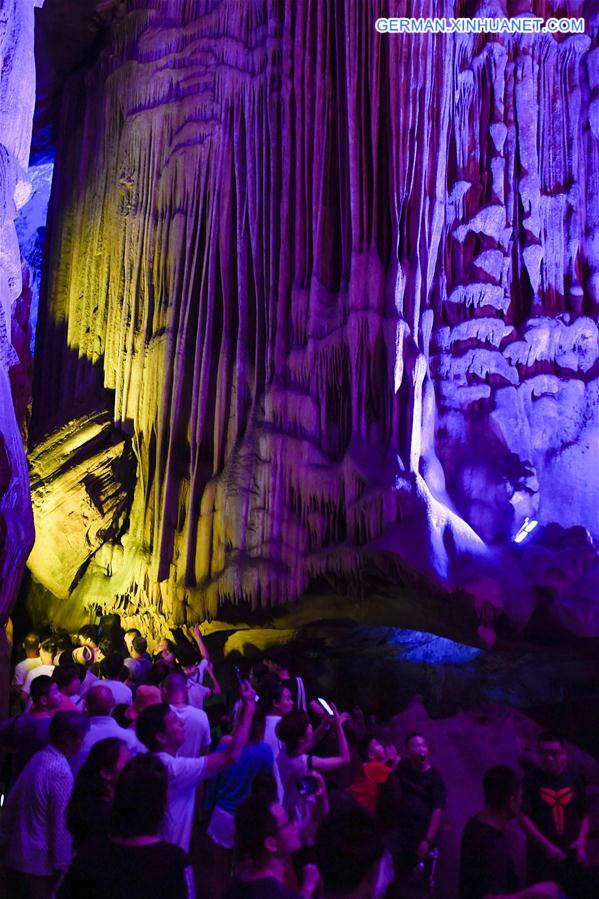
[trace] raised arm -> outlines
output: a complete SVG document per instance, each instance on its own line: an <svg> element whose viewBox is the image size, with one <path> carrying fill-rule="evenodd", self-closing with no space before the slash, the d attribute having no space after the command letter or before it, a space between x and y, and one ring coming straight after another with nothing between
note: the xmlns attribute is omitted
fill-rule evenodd
<svg viewBox="0 0 599 899"><path fill-rule="evenodd" d="M222 691L221 687L215 675L214 669L212 664L213 663L209 662L207 667L206 672L212 683L212 695L221 695Z"/></svg>
<svg viewBox="0 0 599 899"><path fill-rule="evenodd" d="M203 640L200 628L199 621L192 630L192 635L197 645L200 652L202 658L209 662L211 661L210 655L208 650Z"/></svg>
<svg viewBox="0 0 599 899"><path fill-rule="evenodd" d="M256 694L248 681L243 681L240 686L241 699L242 705L237 725L227 746L224 751L213 753L205 757L205 765L203 773L203 779L207 779L217 774L231 764L237 761L248 739L256 704Z"/></svg>
<svg viewBox="0 0 599 899"><path fill-rule="evenodd" d="M323 773L332 771L350 762L350 754L347 739L343 727L345 717L340 715L335 708L335 713L333 721L337 737L338 748L338 752L337 756L323 758L316 756L312 756L312 768L316 771Z"/></svg>

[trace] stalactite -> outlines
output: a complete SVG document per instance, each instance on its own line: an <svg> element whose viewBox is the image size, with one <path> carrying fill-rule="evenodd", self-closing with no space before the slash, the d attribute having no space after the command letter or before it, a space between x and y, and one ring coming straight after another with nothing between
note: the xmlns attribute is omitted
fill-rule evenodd
<svg viewBox="0 0 599 899"><path fill-rule="evenodd" d="M115 446L130 442L137 472L127 518L88 559L74 589L62 576L66 610L120 609L130 621L215 614L226 599L266 606L296 599L315 577L361 577L377 552L387 570L420 571L442 588L467 590L480 602L481 583L497 580L497 609L522 627L501 562L526 511L534 505L545 524L563 519L552 497L554 478L565 477L560 455L577 451L568 523L583 525L599 538L599 520L579 482L589 465L581 434L599 434L594 392L598 272L597 232L597 75L597 22L587 20L587 34L558 38L547 35L378 35L372 26L385 5L381 1L128 0L94 68L70 79L63 104L43 322L37 352L44 361L35 392L36 453L71 405L111 414ZM538 417L534 403L569 402L572 378L582 392L571 421L579 449L571 449L558 418ZM48 587L61 574L33 561L33 575ZM459 15L463 5L446 0L434 15ZM519 573L518 588L531 598L536 582ZM538 0L536 15L556 14L553 2ZM552 362L559 384L537 381ZM407 5L398 0L391 14L406 15ZM434 10L422 2L419 16Z"/></svg>

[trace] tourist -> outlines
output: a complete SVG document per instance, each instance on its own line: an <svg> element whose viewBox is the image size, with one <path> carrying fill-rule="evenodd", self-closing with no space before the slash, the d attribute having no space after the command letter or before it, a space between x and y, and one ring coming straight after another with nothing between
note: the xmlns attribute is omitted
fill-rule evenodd
<svg viewBox="0 0 599 899"><path fill-rule="evenodd" d="M348 764L350 760L349 748L343 726L346 716L339 715L336 709L333 721L337 742L337 755L325 757L310 754L309 750L312 746L313 730L307 714L301 711L294 711L283 717L277 726L276 733L283 746L278 758L278 765L283 791L283 806L300 826L300 834L303 845L313 845L318 825L328 810L324 785L321 779L314 777L316 773L323 774L332 772Z"/></svg>
<svg viewBox="0 0 599 899"><path fill-rule="evenodd" d="M54 670L54 658L56 650L56 643L49 638L42 641L39 646L39 652L40 664L32 668L27 674L22 687L21 696L24 702L28 701L30 693L32 681L37 677L45 675L51 677Z"/></svg>
<svg viewBox="0 0 599 899"><path fill-rule="evenodd" d="M152 664L147 653L147 643L146 639L140 636L135 636L131 642L130 647L130 656L124 660L124 664L127 668L129 672L129 680L135 685L146 684L152 668Z"/></svg>
<svg viewBox="0 0 599 899"><path fill-rule="evenodd" d="M121 654L117 652L112 652L103 659L100 668L102 679L102 684L110 689L114 699L115 704L123 703L127 705L131 705L133 700L132 691L124 682L127 676L128 672Z"/></svg>
<svg viewBox="0 0 599 899"><path fill-rule="evenodd" d="M527 836L527 879L530 884L542 880L554 880L561 884L569 897L599 896L599 885L591 883L587 865L587 841L589 826L585 788L582 777L569 766L566 750L560 737L545 730L538 737L539 764L524 777L522 826Z"/></svg>
<svg viewBox="0 0 599 899"><path fill-rule="evenodd" d="M156 645L152 660L152 668L148 680L150 684L159 685L170 673L181 673L181 668L177 661L175 654L176 647L174 642L167 638L162 638Z"/></svg>
<svg viewBox="0 0 599 899"><path fill-rule="evenodd" d="M163 661L166 665L170 667L172 663L176 661L175 655L176 645L170 638L163 638L154 646L154 653L152 661L155 662L159 660Z"/></svg>
<svg viewBox="0 0 599 899"><path fill-rule="evenodd" d="M202 661L198 667L198 683L202 684L203 682L204 673L211 662L211 657L208 648L205 643L201 631L199 622L192 628L192 636L197 646Z"/></svg>
<svg viewBox="0 0 599 899"><path fill-rule="evenodd" d="M0 821L0 854L4 862L9 896L13 899L50 899L60 875L71 862L71 839L66 826L66 811L73 787L73 777L69 762L79 749L88 725L86 717L77 711L57 712L51 720L49 732L49 745L31 758L19 776L7 798Z"/></svg>
<svg viewBox="0 0 599 899"><path fill-rule="evenodd" d="M57 686L49 676L43 675L31 682L31 707L28 711L8 719L0 725L0 748L7 749L12 755L12 770L11 781L16 779L33 755L47 745L49 738L49 730L52 716L60 707L61 697Z"/></svg>
<svg viewBox="0 0 599 899"><path fill-rule="evenodd" d="M85 696L87 714L89 721L89 728L79 752L72 762L72 769L76 775L86 760L94 744L109 737L115 737L123 741L128 747L131 755L146 751L145 747L141 745L133 731L121 728L111 714L114 703L114 699L110 689L100 683L89 690Z"/></svg>
<svg viewBox="0 0 599 899"><path fill-rule="evenodd" d="M212 697L222 695L222 690L219 682L217 679L212 663L208 662L205 669L205 676L210 681L210 685L203 683L197 683L194 679L194 675L187 675L188 693L189 703L199 709L203 709L206 701ZM199 668L195 677L199 677Z"/></svg>
<svg viewBox="0 0 599 899"><path fill-rule="evenodd" d="M130 753L127 746L122 740L113 737L101 740L93 745L87 759L78 772L67 811L67 825L73 839L74 850L78 851L84 843L107 835L116 782L125 765L130 760Z"/></svg>
<svg viewBox="0 0 599 899"><path fill-rule="evenodd" d="M247 741L256 703L255 693L247 681L240 685L242 709L237 726L233 733L231 741L224 750L197 758L178 757L177 753L185 738L185 725L168 704L162 703L148 707L139 716L136 727L138 737L147 748L161 759L167 770L169 781L169 798L162 832L165 839L177 844L185 851L189 851L191 839L197 786L199 782L213 777L229 765L238 760L242 750Z"/></svg>
<svg viewBox="0 0 599 899"><path fill-rule="evenodd" d="M373 815L377 809L381 788L395 769L401 759L394 744L384 745L375 737L371 734L367 734L358 741L358 751L363 761L352 783L347 792L360 806Z"/></svg>
<svg viewBox="0 0 599 899"><path fill-rule="evenodd" d="M52 675L52 679L57 686L60 693L60 700L59 711L72 710L83 711L83 701L80 695L81 687L81 679L79 667L75 666L57 665Z"/></svg>
<svg viewBox="0 0 599 899"><path fill-rule="evenodd" d="M187 702L187 683L183 674L174 673L167 676L163 685L163 699L177 715L184 724L185 728L185 738L177 753L178 756L194 758L205 754L209 751L211 739L208 719L204 711L194 707Z"/></svg>
<svg viewBox="0 0 599 899"><path fill-rule="evenodd" d="M83 845L62 883L56 899L119 899L123 897L130 899L164 899L194 899L193 875L186 854L178 847L159 838L167 802L168 779L165 767L157 757L149 755L135 757L126 765L117 781L112 808L109 837Z"/></svg>
<svg viewBox="0 0 599 899"><path fill-rule="evenodd" d="M259 701L257 710L263 722L263 739L272 749L275 762L274 775L277 782L277 789L279 802L283 801L283 788L278 767L278 757L283 745L276 732L276 728L283 717L293 711L293 700L289 688L284 686L278 677L273 674L268 674L261 678L258 684Z"/></svg>
<svg viewBox="0 0 599 899"><path fill-rule="evenodd" d="M275 646L266 652L263 660L266 667L271 673L276 675L280 679L284 686L290 690L295 710L308 712L308 700L306 688L303 679L298 676L292 676L289 669L292 665L292 658L288 649L280 646ZM322 711L319 709L318 714L322 715Z"/></svg>
<svg viewBox="0 0 599 899"><path fill-rule="evenodd" d="M430 749L427 739L420 733L412 733L405 739L406 757L400 761L395 771L381 788L379 810L382 819L390 823L392 817L396 821L389 839L392 845L396 872L400 877L414 871L418 864L429 860L431 850L435 847L446 802L446 792L443 779L430 762Z"/></svg>
<svg viewBox="0 0 599 899"><path fill-rule="evenodd" d="M130 628L124 631L123 638L128 654L131 655L132 644L134 639L142 636L141 632L136 628Z"/></svg>
<svg viewBox="0 0 599 899"><path fill-rule="evenodd" d="M347 809L342 808L328 815L319 830L315 847L316 863L321 877L322 899L337 899L343 897L354 899L379 899L384 896L393 876L393 868L382 837L377 831L374 819L364 810L355 806Z"/></svg>
<svg viewBox="0 0 599 899"><path fill-rule="evenodd" d="M539 883L529 889L519 890L514 862L505 835L506 825L520 813L522 790L520 779L512 769L502 764L487 770L484 776L483 785L485 808L468 821L464 830L461 843L460 870L460 899L495 899L508 896L519 899L557 899L559 891L555 883Z"/></svg>
<svg viewBox="0 0 599 899"><path fill-rule="evenodd" d="M99 629L96 625L86 624L79 629L77 633L77 640L80 647L86 646L91 649L95 656L99 646Z"/></svg>
<svg viewBox="0 0 599 899"><path fill-rule="evenodd" d="M21 645L25 653L25 658L16 665L14 671L12 681L12 691L15 699L21 701L21 692L28 673L42 664L42 661L39 654L39 638L36 633L30 632L25 637Z"/></svg>
<svg viewBox="0 0 599 899"><path fill-rule="evenodd" d="M301 896L306 899L316 895L319 879L317 868L313 864L305 867L301 892L292 889L285 883L292 871L291 856L300 849L300 838L297 824L279 804L262 795L255 795L247 799L237 810L235 817L235 845L240 864L235 879L225 894L226 899L297 899Z"/></svg>
<svg viewBox="0 0 599 899"><path fill-rule="evenodd" d="M210 856L207 877L206 889L207 895L216 899L221 896L230 877L234 842L234 815L237 809L250 795L256 782L260 783L262 778L266 776L271 778L274 785L274 797L276 801L276 785L272 776L274 761L272 750L262 739L262 724L256 715L254 717L247 744L244 748L238 760L219 774L216 778L208 782L207 788L206 807L212 810L207 832L210 843ZM221 742L218 751L223 751L232 737L227 736Z"/></svg>

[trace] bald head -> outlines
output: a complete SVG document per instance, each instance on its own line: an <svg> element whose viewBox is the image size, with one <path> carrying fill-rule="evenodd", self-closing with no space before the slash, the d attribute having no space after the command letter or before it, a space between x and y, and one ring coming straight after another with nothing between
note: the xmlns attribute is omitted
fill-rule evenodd
<svg viewBox="0 0 599 899"><path fill-rule="evenodd" d="M86 693L85 697L87 712L89 716L109 716L114 705L114 698L112 693L108 687L99 685L93 687Z"/></svg>
<svg viewBox="0 0 599 899"><path fill-rule="evenodd" d="M160 690L157 686L149 685L142 685L137 688L134 703L135 709L139 712L152 705L161 703L162 699Z"/></svg>

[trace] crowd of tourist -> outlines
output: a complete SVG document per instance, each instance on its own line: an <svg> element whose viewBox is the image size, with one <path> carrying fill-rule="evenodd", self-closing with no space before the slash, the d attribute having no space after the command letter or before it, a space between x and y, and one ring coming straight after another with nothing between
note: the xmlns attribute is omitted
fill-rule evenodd
<svg viewBox="0 0 599 899"><path fill-rule="evenodd" d="M249 670L230 672L236 695L223 693L199 626L192 630L193 641L162 639L149 655L147 641L137 629L103 631L89 624L76 634L26 635L12 681L13 714L0 724L0 747L5 753L3 780L6 795L0 817L0 852L6 896L16 899L166 898L249 899L422 897L436 894L438 853L446 803L445 782L432 763L427 734L411 733L401 747L381 741L379 731L365 729L363 716L353 717L309 692L302 678L293 675L284 648L271 650ZM584 784L569 765L564 744L556 734L540 734L538 763L522 778L510 766L489 767L483 781L484 806L465 826L461 843L459 889L461 898L580 899L599 896L596 872L586 856L590 825ZM519 885L505 827L517 817L526 835L528 887Z"/></svg>

